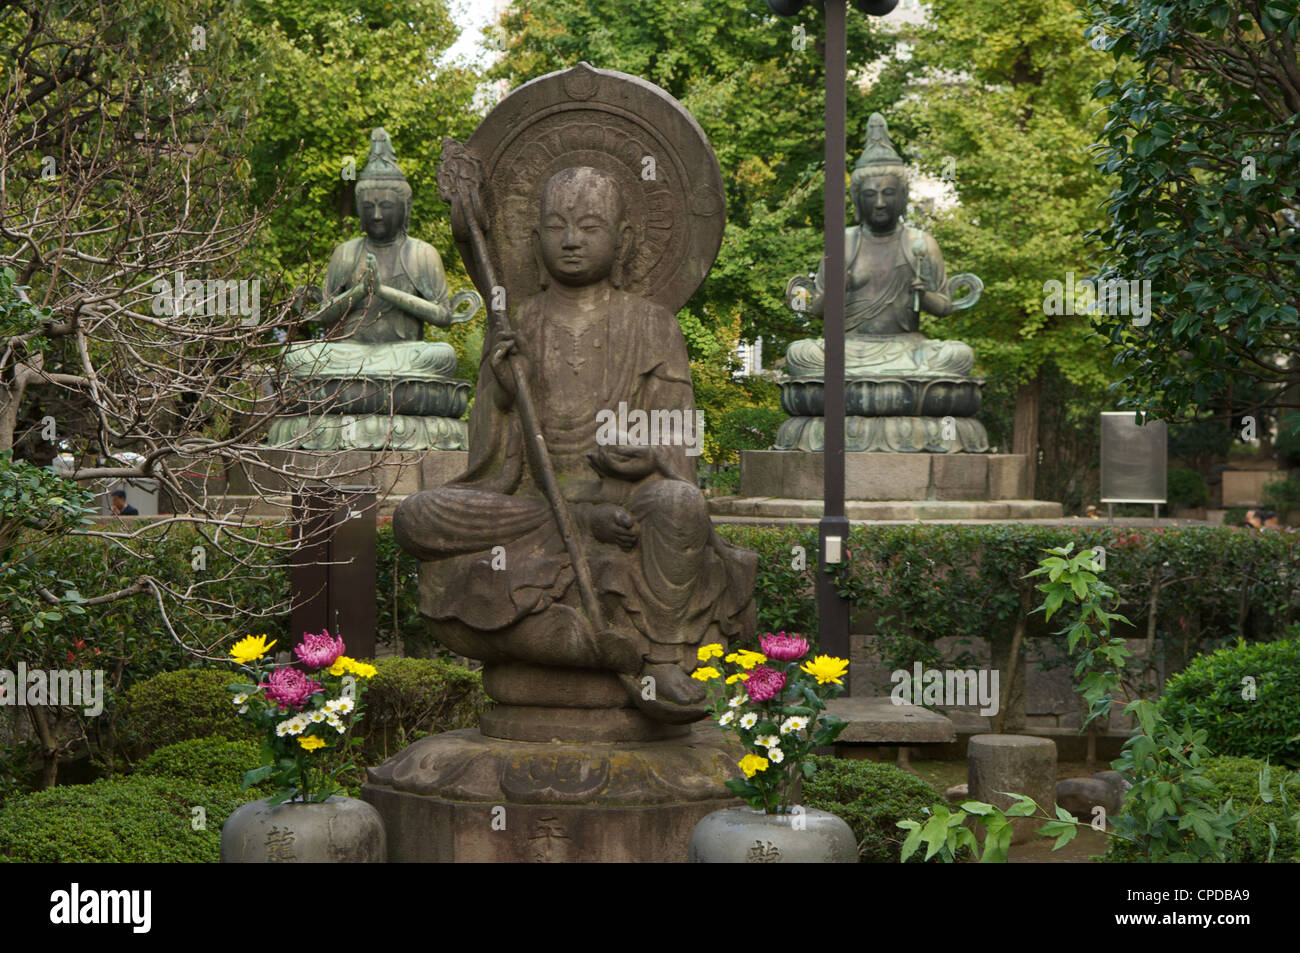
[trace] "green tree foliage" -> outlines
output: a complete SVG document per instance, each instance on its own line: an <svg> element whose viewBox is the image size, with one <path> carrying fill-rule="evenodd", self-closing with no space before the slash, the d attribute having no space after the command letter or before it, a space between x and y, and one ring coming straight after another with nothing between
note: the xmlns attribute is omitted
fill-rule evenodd
<svg viewBox="0 0 1300 953"><path fill-rule="evenodd" d="M1081 470L1095 468L1096 442L1084 440L1085 458L1071 454L1079 442L1057 438L1088 427L1104 404L1110 357L1095 339L1089 341L1086 315L1046 314L1044 283L1065 282L1070 271L1080 280L1090 273L1085 233L1102 225L1106 182L1086 151L1103 129L1089 92L1106 74L1108 60L1085 41L1080 0L933 0L929 27L916 36L916 60L924 70L915 95L906 99L897 124L904 140L911 129L923 169L951 183L959 204L922 219L944 251L949 274L972 271L985 282L978 305L945 318L923 317L922 331L932 336L967 341L975 350L978 371L995 381L985 398L992 441L1004 451L1011 449L1011 411L1017 401L1064 398L1064 407L1044 406L1039 424L1047 481L1039 481L1048 498L1080 503L1091 486L1065 487Z"/></svg>
<svg viewBox="0 0 1300 953"><path fill-rule="evenodd" d="M438 247L448 268L463 274L450 233L447 206L439 199L435 179L442 137L466 138L478 121L471 106L477 78L470 69L442 62L442 55L458 36L445 0L354 0L288 4L264 0L244 0L240 33L245 57L258 68L257 99L250 121L248 158L258 200L269 201L281 182L295 193L276 210L259 246L267 267L291 268L301 280L316 283L334 245L359 233L351 192L356 176L365 167L371 129L382 125L392 136L398 160L413 190L411 234Z"/></svg>
<svg viewBox="0 0 1300 953"><path fill-rule="evenodd" d="M1110 221L1099 234L1107 249L1106 274L1152 280L1154 315L1148 327L1135 327L1121 319L1101 319L1097 326L1116 350L1116 362L1124 374L1123 403L1170 419L1193 417L1199 409L1213 408L1220 417L1279 414L1287 431L1300 434L1300 364L1296 334L1300 326L1300 220L1300 122L1300 75L1296 54L1300 7L1296 0L1187 0L1174 4L1153 0L1093 0L1091 31L1116 59L1119 74L1096 87L1108 120L1098 149L1101 169L1116 179L1109 203ZM1125 79L1124 69L1134 64L1137 72Z"/></svg>

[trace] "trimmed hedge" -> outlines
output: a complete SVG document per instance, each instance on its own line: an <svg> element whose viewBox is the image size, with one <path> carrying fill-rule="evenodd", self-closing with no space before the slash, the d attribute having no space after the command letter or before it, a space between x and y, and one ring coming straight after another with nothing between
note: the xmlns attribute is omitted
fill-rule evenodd
<svg viewBox="0 0 1300 953"><path fill-rule="evenodd" d="M834 813L848 823L859 842L859 862L898 863L906 833L895 825L900 820L923 817L923 810L944 802L943 795L922 779L890 764L821 756L813 758L818 770L812 779L803 781L803 801L806 806ZM919 862L922 855L918 853L908 862Z"/></svg>
<svg viewBox="0 0 1300 953"><path fill-rule="evenodd" d="M161 748L191 739L215 736L233 740L253 738L253 729L240 718L232 703L227 686L237 680L231 669L184 669L159 674L132 686L122 699L120 716L124 743L142 755Z"/></svg>
<svg viewBox="0 0 1300 953"><path fill-rule="evenodd" d="M374 661L378 672L370 681L363 696L364 714L358 731L364 740L362 751L372 764L382 761L406 745L424 735L475 726L489 700L483 690L481 673L443 660L392 657Z"/></svg>
<svg viewBox="0 0 1300 953"><path fill-rule="evenodd" d="M1300 626L1296 626L1287 640L1252 644L1240 643L1193 659L1183 671L1167 680L1159 711L1177 727L1185 723L1208 732L1207 746L1217 754L1265 759L1300 765ZM1253 679L1254 698L1242 697L1249 694L1247 678Z"/></svg>
<svg viewBox="0 0 1300 953"><path fill-rule="evenodd" d="M136 767L136 776L171 778L190 781L211 786L232 786L239 787L246 772L260 766L262 762L260 745L252 740L231 740L217 736L187 740L158 749ZM250 790L258 791L260 796L271 792L271 784L265 783Z"/></svg>
<svg viewBox="0 0 1300 953"><path fill-rule="evenodd" d="M1200 651L1241 635L1251 642L1277 639L1300 617L1300 532L1252 533L1219 526L1137 529L1111 526L1102 521L1081 521L1080 526L1047 526L1011 523L979 525L871 525L854 527L847 542L847 559L836 577L856 613L873 628L892 667L906 667L941 637L1009 641L1014 620L1021 615L1022 597L1035 607L1042 601L1026 574L1036 567L1045 550L1072 542L1076 550L1101 546L1106 550L1105 581L1117 590L1133 628L1116 626L1115 636L1145 637L1154 580L1162 581L1155 609L1158 649L1174 668ZM816 633L816 609L813 591L817 546L816 528L769 528L723 524L717 530L727 541L760 553L756 590L759 630ZM1029 637L1048 636L1060 626L1043 622L1041 614L1029 617ZM807 568L795 569L794 546L803 546Z"/></svg>
<svg viewBox="0 0 1300 953"><path fill-rule="evenodd" d="M134 776L72 786L62 786L16 797L0 805L0 856L12 861L35 863L84 862L140 863L215 862L219 859L220 830L227 817L244 803L263 796L255 792L239 792L237 785L212 786L173 778ZM204 808L203 829L194 830L194 807Z"/></svg>

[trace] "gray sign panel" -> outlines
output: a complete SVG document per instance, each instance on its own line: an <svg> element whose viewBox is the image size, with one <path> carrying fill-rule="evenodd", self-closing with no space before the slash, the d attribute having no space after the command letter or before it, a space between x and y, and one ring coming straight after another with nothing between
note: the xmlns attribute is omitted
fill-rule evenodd
<svg viewBox="0 0 1300 953"><path fill-rule="evenodd" d="M1165 421L1151 420L1139 426L1132 412L1102 412L1101 417L1101 501L1107 503L1166 503L1167 431Z"/></svg>

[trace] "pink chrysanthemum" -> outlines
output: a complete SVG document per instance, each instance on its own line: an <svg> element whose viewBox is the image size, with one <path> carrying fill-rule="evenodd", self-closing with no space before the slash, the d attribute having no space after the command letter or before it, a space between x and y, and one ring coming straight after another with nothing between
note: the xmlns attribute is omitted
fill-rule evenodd
<svg viewBox="0 0 1300 953"><path fill-rule="evenodd" d="M777 696L785 686L786 676L771 667L759 665L749 673L750 677L745 683L745 689L750 701L759 703L767 701Z"/></svg>
<svg viewBox="0 0 1300 953"><path fill-rule="evenodd" d="M314 670L330 667L346 651L342 638L331 638L326 630L319 634L304 634L302 642L294 647L294 652L307 667Z"/></svg>
<svg viewBox="0 0 1300 953"><path fill-rule="evenodd" d="M774 635L770 634L759 636L761 652L770 659L781 661L793 661L803 657L809 649L808 641L800 635L787 635L784 631Z"/></svg>
<svg viewBox="0 0 1300 953"><path fill-rule="evenodd" d="M266 697L282 710L301 709L311 694L322 692L322 686L297 669L285 667L273 671L265 682L258 686L265 690Z"/></svg>

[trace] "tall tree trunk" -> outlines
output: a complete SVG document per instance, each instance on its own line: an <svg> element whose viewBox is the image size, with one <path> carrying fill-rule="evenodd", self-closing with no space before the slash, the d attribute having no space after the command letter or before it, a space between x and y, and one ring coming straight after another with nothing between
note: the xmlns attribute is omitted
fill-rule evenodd
<svg viewBox="0 0 1300 953"><path fill-rule="evenodd" d="M1036 498L1036 483L1039 448L1039 422L1042 378L1040 370L1033 379L1020 385L1017 395L1014 419L1012 453L1026 455L1026 491L1029 498Z"/></svg>

